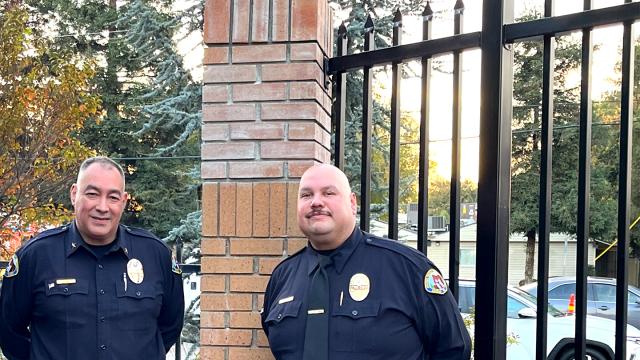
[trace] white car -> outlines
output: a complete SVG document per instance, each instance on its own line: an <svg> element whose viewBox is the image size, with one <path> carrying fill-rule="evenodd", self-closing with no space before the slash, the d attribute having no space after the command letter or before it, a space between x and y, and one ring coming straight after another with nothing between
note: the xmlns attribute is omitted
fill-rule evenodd
<svg viewBox="0 0 640 360"><path fill-rule="evenodd" d="M536 344L536 298L528 293L517 288L509 287L507 305L507 334L516 338L514 343L507 345L507 359L520 360L535 360ZM549 359L565 360L574 359L574 347L575 317L566 315L549 304L547 327L547 355ZM615 321L588 315L586 324L587 354L593 360L613 360L615 345ZM475 281L459 280L459 305L461 313L465 315L473 313L475 302ZM640 330L628 324L627 329L627 360L640 360Z"/></svg>

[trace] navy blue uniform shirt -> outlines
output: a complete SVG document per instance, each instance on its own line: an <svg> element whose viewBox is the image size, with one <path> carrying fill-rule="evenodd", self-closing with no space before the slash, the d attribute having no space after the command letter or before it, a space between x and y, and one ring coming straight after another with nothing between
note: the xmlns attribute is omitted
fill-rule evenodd
<svg viewBox="0 0 640 360"><path fill-rule="evenodd" d="M97 258L75 228L75 222L65 226L46 231L26 244L18 251L3 280L0 302L0 345L7 359L53 359L58 360L85 359L165 359L166 352L177 340L182 328L184 305L181 274L172 264L171 251L164 243L149 232L120 225L116 239L102 257ZM142 265L143 278L140 283L140 271L132 274L139 284L128 277L127 263L136 258Z"/></svg>
<svg viewBox="0 0 640 360"><path fill-rule="evenodd" d="M394 241L382 239L356 229L345 243L331 253L333 264L327 267L330 286L329 333L329 360L378 360L470 359L470 337L463 323L457 304L449 291L439 295L445 288L430 287L427 274L437 274L435 267L422 253ZM317 263L317 252L308 246L277 265L272 275L266 290L262 315L262 325L267 335L272 352L278 360L298 360L302 358L307 313L306 295L311 275Z"/></svg>

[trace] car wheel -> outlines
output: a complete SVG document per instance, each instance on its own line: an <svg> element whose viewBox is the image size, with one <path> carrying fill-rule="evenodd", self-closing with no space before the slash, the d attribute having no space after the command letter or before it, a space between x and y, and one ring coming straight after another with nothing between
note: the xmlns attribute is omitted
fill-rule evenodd
<svg viewBox="0 0 640 360"><path fill-rule="evenodd" d="M606 356L600 349L596 349L591 347L586 348L587 359L596 360L613 360ZM556 358L555 360L575 360L575 349L571 346L566 346L563 350Z"/></svg>

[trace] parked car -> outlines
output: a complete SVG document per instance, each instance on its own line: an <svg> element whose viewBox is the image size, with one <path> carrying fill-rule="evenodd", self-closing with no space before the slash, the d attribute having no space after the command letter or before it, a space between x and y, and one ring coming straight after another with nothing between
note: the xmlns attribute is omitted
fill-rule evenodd
<svg viewBox="0 0 640 360"><path fill-rule="evenodd" d="M597 277L587 277L587 314L611 319L615 319L616 309L616 280L613 278ZM551 277L549 280L549 302L561 311L567 311L569 299L571 295L576 293L576 282L575 277L566 277ZM627 323L635 327L640 328L640 290L634 286L628 285L628 308ZM520 287L525 291L535 296L537 295L537 283L532 283Z"/></svg>
<svg viewBox="0 0 640 360"><path fill-rule="evenodd" d="M536 297L517 288L509 287L507 303L507 334L515 337L516 342L507 346L507 359L520 360L535 359L536 341ZM575 316L569 316L550 305L548 312L547 333L547 355L549 359L566 360L574 358L574 348ZM587 315L587 354L594 360L613 360L615 345L615 321ZM461 313L465 316L472 313L475 305L475 281L461 280L459 284L459 305ZM627 332L627 360L640 359L640 330L628 325Z"/></svg>

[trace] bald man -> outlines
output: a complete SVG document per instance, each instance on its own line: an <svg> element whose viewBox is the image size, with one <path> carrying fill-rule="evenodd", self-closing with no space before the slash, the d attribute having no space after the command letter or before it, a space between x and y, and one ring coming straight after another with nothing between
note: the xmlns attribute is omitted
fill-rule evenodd
<svg viewBox="0 0 640 360"><path fill-rule="evenodd" d="M301 178L298 195L297 217L299 227L308 239L308 246L281 262L273 272L266 290L262 315L262 325L275 358L279 360L376 360L470 359L470 339L455 301L438 269L420 252L394 241L382 239L362 231L356 227L357 202L345 174L334 166L324 164L309 168Z"/></svg>

